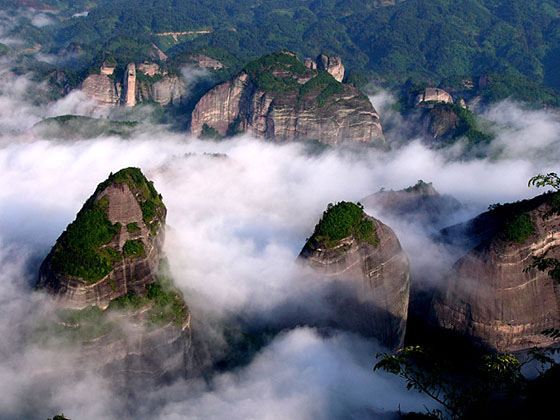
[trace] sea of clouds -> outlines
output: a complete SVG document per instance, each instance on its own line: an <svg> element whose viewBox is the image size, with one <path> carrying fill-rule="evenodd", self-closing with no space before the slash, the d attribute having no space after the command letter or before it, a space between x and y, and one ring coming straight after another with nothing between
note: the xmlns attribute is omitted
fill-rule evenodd
<svg viewBox="0 0 560 420"><path fill-rule="evenodd" d="M111 392L111 378L75 371L72 364L75 356L61 347L55 351L30 343L26 337L50 300L33 289L40 262L98 184L111 173L128 166L139 167L161 193L168 209L166 249L173 277L184 294L197 322L219 344L220 326L244 313L250 323L271 321L288 302L309 306L311 315L320 313L323 304L314 279L294 261L328 203L342 200L357 201L383 188L402 189L421 179L432 182L441 193L451 194L465 204L465 211L450 216L449 224L463 220L485 210L489 204L527 198L539 192L527 188L527 181L533 174L556 170L560 155L560 118L555 112L527 110L509 100L484 111L484 118L492 122L497 134L487 159L458 159L457 150L427 148L414 133L414 125L404 122L390 109L394 99L386 91L371 98L390 128L387 138L399 145L389 150L328 149L320 153L312 152L303 144L274 144L246 137L217 142L195 140L184 133L172 133L164 127L141 126L131 138L108 137L70 140L43 139L32 127L43 118L67 114L107 116L110 111L99 108L77 91L54 103L35 100L49 87L12 72L10 58L0 62L0 336L0 418L46 418L62 411L72 419L126 418L131 415L124 398ZM297 321L274 337L245 365L207 377L185 380L147 392L135 408L133 418L226 418L231 419L392 418L397 411L422 410L431 403L419 394L407 392L399 379L373 370L376 354L384 350L376 341L343 331L326 332ZM414 268L430 265L440 252L422 228L390 217L385 221L394 228Z"/></svg>

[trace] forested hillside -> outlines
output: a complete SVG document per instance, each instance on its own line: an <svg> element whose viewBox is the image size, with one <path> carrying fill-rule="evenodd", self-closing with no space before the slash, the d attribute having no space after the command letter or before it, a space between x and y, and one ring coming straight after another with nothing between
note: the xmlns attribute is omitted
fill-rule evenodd
<svg viewBox="0 0 560 420"><path fill-rule="evenodd" d="M354 81L375 80L386 86L396 86L408 80L457 87L470 78L477 84L480 76L489 76L485 94L490 100L511 96L536 103L555 103L560 86L560 0L408 0L404 1L352 0L260 0L248 2L233 0L101 0L72 2L64 1L22 1L16 3L48 4L61 10L57 24L39 28L44 42L52 51L71 45L85 52L83 63L111 54L119 61L140 60L146 56L153 42L171 57L202 50L221 57L229 57L232 66L264 54L283 49L293 50L304 56L313 56L322 51L341 55L349 70L349 77ZM88 10L87 16L74 14Z"/></svg>

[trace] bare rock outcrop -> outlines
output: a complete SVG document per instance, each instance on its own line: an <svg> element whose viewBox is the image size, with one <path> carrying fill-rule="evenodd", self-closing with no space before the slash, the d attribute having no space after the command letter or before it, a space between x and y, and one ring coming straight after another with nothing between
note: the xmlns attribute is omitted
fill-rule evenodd
<svg viewBox="0 0 560 420"><path fill-rule="evenodd" d="M41 266L38 287L46 289L61 300L64 306L80 309L93 305L106 308L111 301L130 292L142 293L147 285L155 281L157 269L161 258L161 250L164 239L166 209L151 183L147 181L138 169L128 168L110 176L105 182L101 183L80 211L75 220L58 239L55 245Z"/></svg>
<svg viewBox="0 0 560 420"><path fill-rule="evenodd" d="M302 250L299 258L326 278L340 285L337 290L346 292L333 297L338 302L339 326L377 337L382 343L392 348L397 348L403 345L407 317L410 283L410 275L408 259L393 231L383 223L365 214L360 206L352 203L342 202L334 206L330 205Z"/></svg>
<svg viewBox="0 0 560 420"><path fill-rule="evenodd" d="M445 290L433 300L437 323L441 326L473 337L489 347L502 351L524 350L536 346L544 346L552 344L552 339L541 333L548 328L560 328L560 284L547 270L541 271L533 266L534 257L560 258L560 232L559 197L557 193L543 195L530 200L500 206L479 216L466 224L447 229L443 233L443 238L450 238L455 245L468 248L468 253L457 261L448 277Z"/></svg>
<svg viewBox="0 0 560 420"><path fill-rule="evenodd" d="M424 91L417 95L415 102L415 106L427 106L432 105L438 103L453 103L453 99L451 95L443 89L435 88L426 88Z"/></svg>
<svg viewBox="0 0 560 420"><path fill-rule="evenodd" d="M449 217L462 209L461 203L451 196L439 193L432 184L419 180L415 185L401 190L383 190L368 196L359 201L365 205L365 206L375 208L380 211L383 215L388 215L395 218L403 219L409 223L421 225L421 227L428 231L432 230L436 231L448 225Z"/></svg>
<svg viewBox="0 0 560 420"><path fill-rule="evenodd" d="M61 235L41 266L37 287L54 296L57 309L50 324L41 329L49 340L65 339L69 346L78 346L79 368L101 370L111 376L115 384L127 386L134 382L145 385L147 380L158 382L186 375L191 363L191 321L190 312L181 293L173 284L168 274L162 251L164 236L166 210L161 197L138 168L127 168L109 176L86 202L75 219Z"/></svg>
<svg viewBox="0 0 560 420"><path fill-rule="evenodd" d="M82 82L81 89L86 96L94 100L103 106L117 106L120 100L121 90L119 85L115 84L113 80L106 74L102 73L103 74L91 74Z"/></svg>
<svg viewBox="0 0 560 420"><path fill-rule="evenodd" d="M333 76L333 78L339 82L343 81L345 73L345 68L342 63L342 59L338 56L330 56L323 54L321 54L316 61L317 61L317 68L320 70L324 70Z"/></svg>
<svg viewBox="0 0 560 420"><path fill-rule="evenodd" d="M194 63L197 66L204 69L217 70L224 68L224 64L216 59L203 54L193 54L188 57L190 62Z"/></svg>
<svg viewBox="0 0 560 420"><path fill-rule="evenodd" d="M176 75L168 75L157 81L152 86L151 100L152 100L163 106L171 104L179 104L185 97L187 93L187 87L185 81L180 77Z"/></svg>
<svg viewBox="0 0 560 420"><path fill-rule="evenodd" d="M100 70L101 74L91 74L83 81L81 89L86 95L103 106L114 106L123 105L129 107L133 107L142 102L155 102L162 106L166 106L172 104L177 105L185 98L187 91L187 86L183 78L179 75L170 73L155 63L146 62L137 65L129 62L123 76L116 76L114 64L108 65L104 63Z"/></svg>
<svg viewBox="0 0 560 420"><path fill-rule="evenodd" d="M336 144L348 141L367 143L377 140L383 142L383 134L378 114L367 97L353 86L341 83L333 78L327 71L307 67L292 52L282 52L263 57L247 65L245 69L231 80L218 85L212 89L199 100L192 114L191 123L191 132L197 136L213 135L228 136L240 133L248 133L256 137L279 142L295 140L315 140L328 144Z"/></svg>
<svg viewBox="0 0 560 420"><path fill-rule="evenodd" d="M136 104L136 90L137 84L136 71L136 67L134 63L127 64L127 66L124 78L124 87L123 102L125 106L130 107L134 107Z"/></svg>

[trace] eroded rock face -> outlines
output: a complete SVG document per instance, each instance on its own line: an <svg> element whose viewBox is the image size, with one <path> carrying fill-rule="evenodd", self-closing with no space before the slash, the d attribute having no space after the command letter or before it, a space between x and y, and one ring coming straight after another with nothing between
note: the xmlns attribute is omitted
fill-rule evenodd
<svg viewBox="0 0 560 420"><path fill-rule="evenodd" d="M454 109L448 106L437 106L430 109L426 110L423 116L423 127L428 136L434 140L443 140L451 138L455 134L459 124L459 118Z"/></svg>
<svg viewBox="0 0 560 420"><path fill-rule="evenodd" d="M338 240L326 240L322 235L320 226L341 203L325 212L313 235L308 241L300 253L300 259L326 278L340 285L339 289L351 294L339 298L337 310L340 316L340 326L377 337L382 343L391 348L399 348L403 343L406 326L410 284L410 275L408 258L402 249L398 239L392 230L380 221L368 216L360 210L364 223L372 223L374 237L366 237L354 232ZM338 300L336 295L333 300Z"/></svg>
<svg viewBox="0 0 560 420"><path fill-rule="evenodd" d="M138 183L130 179L127 172L121 171L99 185L97 190L78 214L77 218L61 236L41 266L38 287L46 289L61 300L64 306L79 309L94 305L104 308L114 299L131 292L143 293L146 285L154 282L163 244L166 210L157 194L143 176ZM92 247L86 251L82 249L84 245L79 236L86 234L93 224L108 223L112 225L107 231L109 240L103 243L87 244ZM125 254L125 243L132 241L143 248L141 253L130 255ZM103 272L95 271L95 267L88 267L97 263L110 265ZM155 207L148 217L143 214L142 206ZM98 220L100 213L108 219L102 222ZM130 171L137 175L139 171L132 168L124 171Z"/></svg>
<svg viewBox="0 0 560 420"><path fill-rule="evenodd" d="M133 63L128 63L124 76L114 81L109 75L114 74L114 67L101 67L101 74L92 74L87 77L82 84L81 90L89 97L103 106L116 106L121 105L133 107L142 102L152 101L164 106L172 104L177 105L183 100L187 92L187 87L185 81L179 75L171 74L164 70L156 63L145 62L137 66ZM144 77L140 78L137 73L141 73Z"/></svg>
<svg viewBox="0 0 560 420"><path fill-rule="evenodd" d="M218 70L224 68L224 65L218 60L208 56L201 54L194 54L189 57L191 61L201 68L213 70Z"/></svg>
<svg viewBox="0 0 560 420"><path fill-rule="evenodd" d="M421 225L427 231L440 229L448 224L448 218L458 211L462 209L461 203L451 196L441 194L434 188L432 184L419 180L416 185L400 190L383 190L366 197L359 201L367 207L373 207L379 210L383 214L401 219L405 219L408 223Z"/></svg>
<svg viewBox="0 0 560 420"><path fill-rule="evenodd" d="M472 336L487 345L500 351L514 351L528 349L532 347L550 345L552 340L541 333L547 328L560 328L560 284L547 273L530 267L534 257L560 258L560 217L557 212L559 197L554 194L547 194L534 199L503 206L481 215L467 224L446 230L443 235L448 237L464 235L464 240L455 243L470 248L466 255L458 260L448 278L444 292L434 299L434 309L439 326Z"/></svg>
<svg viewBox="0 0 560 420"><path fill-rule="evenodd" d="M86 96L96 101L101 105L110 106L118 105L121 93L119 86L115 84L111 78L105 74L91 74L82 83L81 89Z"/></svg>
<svg viewBox="0 0 560 420"><path fill-rule="evenodd" d="M186 375L191 363L191 318L189 310L180 291L176 289L167 274L162 253L166 212L161 197L138 168L126 168L112 175L99 186L80 211L76 219L59 238L40 268L38 288L45 290L56 298L57 309L50 322L55 325L53 333L46 333L51 340L65 339L69 347L76 346L78 355L77 369L101 370L112 378L115 385L125 387L128 393L130 384L158 383Z"/></svg>
<svg viewBox="0 0 560 420"><path fill-rule="evenodd" d="M248 65L246 69L231 80L221 84L212 89L199 100L192 114L191 131L197 137L211 132L221 136L227 136L246 132L253 136L279 142L308 139L315 140L328 144L336 144L348 141L367 143L377 140L382 142L383 134L378 114L367 97L353 86L340 83L325 71L307 67L293 53L283 52L264 57Z"/></svg>
<svg viewBox="0 0 560 420"><path fill-rule="evenodd" d="M443 89L435 88L427 88L417 96L415 102L416 106L424 106L437 103L453 103L453 99L451 95Z"/></svg>
<svg viewBox="0 0 560 420"><path fill-rule="evenodd" d="M321 70L325 70L334 77L337 81L341 82L344 78L345 73L345 69L342 63L342 59L337 56L328 56L322 53L317 60L317 68Z"/></svg>

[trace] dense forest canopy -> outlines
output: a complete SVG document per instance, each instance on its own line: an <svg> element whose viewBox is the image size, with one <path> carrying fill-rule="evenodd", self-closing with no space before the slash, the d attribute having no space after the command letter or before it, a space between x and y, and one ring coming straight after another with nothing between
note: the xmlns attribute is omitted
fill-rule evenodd
<svg viewBox="0 0 560 420"><path fill-rule="evenodd" d="M354 79L375 80L386 86L394 86L410 81L455 87L460 86L464 79L478 80L479 76L492 76L492 89L486 93L492 100L512 96L528 101L551 103L560 89L560 0L408 0L404 1L352 0L260 0L245 2L234 0L151 0L23 1L19 4L37 3L61 10L56 24L43 27L40 39L53 50L76 45L87 54L83 62L102 59L103 55L112 54L118 61L139 60L147 56L152 42L171 56L202 50L224 56L225 50L233 56L238 66L257 56L287 48L304 56L313 56L323 51L341 55ZM166 32L186 32L206 30L203 34L160 35Z"/></svg>

